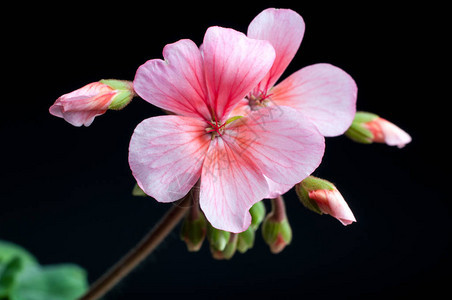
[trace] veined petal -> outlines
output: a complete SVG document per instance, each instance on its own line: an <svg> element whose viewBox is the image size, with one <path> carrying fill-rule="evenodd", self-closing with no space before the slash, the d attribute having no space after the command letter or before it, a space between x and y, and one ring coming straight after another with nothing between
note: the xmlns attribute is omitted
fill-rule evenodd
<svg viewBox="0 0 452 300"><path fill-rule="evenodd" d="M249 210L253 204L263 199L268 193L268 187L265 179L261 171L251 158L244 154L241 148L236 144L234 139L230 138L228 140L218 137L213 140L211 144L203 165L201 181L200 200L200 206L206 217L215 228L236 233L244 231L248 228L251 222L251 217Z"/></svg>
<svg viewBox="0 0 452 300"><path fill-rule="evenodd" d="M241 100L252 90L271 68L275 57L275 53L273 47L266 41L249 39L243 34L232 29L217 27L210 27L205 34L204 41L202 47L206 80L210 106L218 121L224 121L237 103Z"/></svg>
<svg viewBox="0 0 452 300"><path fill-rule="evenodd" d="M63 118L69 123L74 126L79 127L83 125L87 127L88 126L90 126L93 122L95 117L104 114L107 110L106 108L105 110L101 110L81 111L72 111L64 112L63 114ZM54 108L55 111L58 108ZM57 117L57 114L53 114L56 115Z"/></svg>
<svg viewBox="0 0 452 300"><path fill-rule="evenodd" d="M174 115L153 117L145 120L136 127L131 139L129 149L129 162L133 175L144 192L160 202L170 202L178 200L187 194L200 177L202 164L210 143L210 135L205 133L206 122L195 118Z"/></svg>
<svg viewBox="0 0 452 300"><path fill-rule="evenodd" d="M262 171L265 176L272 181L284 185L275 189L286 188L301 181L312 173L319 165L322 159L324 151L324 138L310 121L294 109L287 107L272 106L258 110L232 123L225 131L224 138L227 142L231 139L235 139L243 154L250 156ZM279 192L275 190L269 192Z"/></svg>
<svg viewBox="0 0 452 300"><path fill-rule="evenodd" d="M202 118L206 120L210 120L210 113L206 103L206 91L201 54L197 46L190 40L182 40L165 46L163 52L165 60L157 59L150 60L138 68L133 84L135 90L139 96L152 104L164 109L180 115Z"/></svg>
<svg viewBox="0 0 452 300"><path fill-rule="evenodd" d="M107 85L99 82L94 82L89 84L88 84L83 87L72 92L64 95L58 98L56 102L63 106L65 111L78 111L101 110L107 110L109 105L112 101L117 92Z"/></svg>
<svg viewBox="0 0 452 300"><path fill-rule="evenodd" d="M266 91L270 89L280 77L287 67L295 55L298 50L304 35L305 27L304 21L300 15L294 11L289 9L280 9L270 8L263 11L253 19L248 28L247 36L254 39L268 40L274 48L276 53L276 57L273 66L267 74L258 85L257 89L261 91Z"/></svg>
<svg viewBox="0 0 452 300"><path fill-rule="evenodd" d="M109 106L117 92L111 88L109 86L99 82L95 82L86 85L70 93L65 94L58 98L55 102L49 109L50 114L63 118L72 125L78 127L83 125L88 126L93 122L95 117L103 114L107 111Z"/></svg>
<svg viewBox="0 0 452 300"><path fill-rule="evenodd" d="M269 193L265 198L271 199L282 195L289 191L294 185L295 184L284 184L275 182L267 177L265 177L267 181L267 183L269 187Z"/></svg>
<svg viewBox="0 0 452 300"><path fill-rule="evenodd" d="M315 64L304 68L294 73L272 89L272 99L276 105L281 105L295 108L300 111L313 122L324 136L336 136L344 133L350 126L353 120L356 110L357 87L353 78L341 69L332 65L323 63L321 64Z"/></svg>

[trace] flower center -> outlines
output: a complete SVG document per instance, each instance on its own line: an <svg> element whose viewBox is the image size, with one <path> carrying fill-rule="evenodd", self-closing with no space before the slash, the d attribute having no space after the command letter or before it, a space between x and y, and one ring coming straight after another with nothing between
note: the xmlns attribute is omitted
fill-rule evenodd
<svg viewBox="0 0 452 300"><path fill-rule="evenodd" d="M212 140L213 139L217 137L220 136L224 133L225 128L224 127L227 123L222 124L219 122L213 121L209 121L211 122L208 122L210 126L206 128L206 133L211 133Z"/></svg>
<svg viewBox="0 0 452 300"><path fill-rule="evenodd" d="M260 90L258 91L249 93L245 98L249 101L249 105L251 110L254 111L261 109L261 108L269 106L271 101L270 96L273 94L269 94L265 91Z"/></svg>

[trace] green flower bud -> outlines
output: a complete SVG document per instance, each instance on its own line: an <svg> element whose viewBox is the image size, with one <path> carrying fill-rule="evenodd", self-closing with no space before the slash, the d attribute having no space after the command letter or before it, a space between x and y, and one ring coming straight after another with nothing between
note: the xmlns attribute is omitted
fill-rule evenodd
<svg viewBox="0 0 452 300"><path fill-rule="evenodd" d="M262 225L262 236L265 241L269 246L272 253L276 254L280 252L284 249L286 245L289 245L292 239L292 231L289 223L286 217L283 220L279 221L275 218L275 214L272 212L266 217Z"/></svg>
<svg viewBox="0 0 452 300"><path fill-rule="evenodd" d="M254 246L255 236L255 230L254 230L251 225L247 230L238 234L237 249L240 253L244 253L249 249L250 249Z"/></svg>
<svg viewBox="0 0 452 300"><path fill-rule="evenodd" d="M219 251L224 251L228 242L229 242L230 237L231 233L226 231L220 230L215 228L209 224L208 223L207 230L207 238L210 244L211 249L213 249Z"/></svg>
<svg viewBox="0 0 452 300"><path fill-rule="evenodd" d="M238 234L232 233L231 232L229 239L229 240L222 251L217 250L211 245L210 249L212 254L213 258L219 260L228 260L232 258L236 251L237 247L238 238Z"/></svg>
<svg viewBox="0 0 452 300"><path fill-rule="evenodd" d="M332 183L326 180L310 176L296 185L295 190L300 200L305 207L320 214L328 214L339 220L344 225L349 225L356 221L356 220L351 210L342 195Z"/></svg>
<svg viewBox="0 0 452 300"><path fill-rule="evenodd" d="M332 190L336 189L334 185L330 182L326 180L312 176L309 176L301 182L296 185L295 190L302 204L307 208L319 214L323 214L318 205L316 201L309 196L309 191L322 190Z"/></svg>
<svg viewBox="0 0 452 300"><path fill-rule="evenodd" d="M135 185L132 191L132 195L135 196L147 196L143 190L137 185L139 184L135 184Z"/></svg>
<svg viewBox="0 0 452 300"><path fill-rule="evenodd" d="M259 201L252 206L249 211L252 217L252 219L250 227L252 227L256 231L264 219L265 218L266 210L263 201Z"/></svg>
<svg viewBox="0 0 452 300"><path fill-rule="evenodd" d="M207 222L203 214L199 212L196 218L193 219L189 212L184 220L181 228L180 235L181 239L185 241L188 251L195 252L199 251L202 245L206 235Z"/></svg>
<svg viewBox="0 0 452 300"><path fill-rule="evenodd" d="M379 116L375 114L366 112L357 112L351 126L345 133L346 136L355 142L368 144L372 143L374 139L374 135L365 124L373 121L379 118Z"/></svg>
<svg viewBox="0 0 452 300"><path fill-rule="evenodd" d="M115 110L120 110L127 106L136 94L133 89L133 84L131 81L111 79L101 80L99 82L107 85L113 89L117 92L109 106L108 109Z"/></svg>

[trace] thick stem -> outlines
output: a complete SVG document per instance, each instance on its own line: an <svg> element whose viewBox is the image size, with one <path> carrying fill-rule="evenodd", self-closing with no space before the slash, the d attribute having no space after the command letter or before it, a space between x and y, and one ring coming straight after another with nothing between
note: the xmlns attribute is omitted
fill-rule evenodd
<svg viewBox="0 0 452 300"><path fill-rule="evenodd" d="M189 194L172 207L152 229L137 245L137 246L128 253L106 273L97 281L92 285L90 289L80 300L92 300L99 299L115 286L119 281L125 277L141 262L155 250L158 245L162 242L175 227L185 215L190 206L192 198Z"/></svg>
<svg viewBox="0 0 452 300"><path fill-rule="evenodd" d="M276 198L271 199L271 201L273 216L272 216L274 221L279 222L283 221L286 217L285 204L283 199L282 196L279 196Z"/></svg>

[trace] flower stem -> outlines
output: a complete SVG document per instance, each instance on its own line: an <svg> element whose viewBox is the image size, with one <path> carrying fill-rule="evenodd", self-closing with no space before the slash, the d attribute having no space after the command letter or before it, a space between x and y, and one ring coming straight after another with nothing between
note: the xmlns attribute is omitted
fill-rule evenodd
<svg viewBox="0 0 452 300"><path fill-rule="evenodd" d="M115 286L118 282L129 274L133 269L156 249L158 245L162 242L181 220L189 209L192 199L191 192L176 204L171 207L168 211L143 239L128 253L98 280L91 286L89 290L80 300L93 300L101 298L103 296Z"/></svg>
<svg viewBox="0 0 452 300"><path fill-rule="evenodd" d="M276 198L271 199L272 210L273 214L274 221L280 222L284 220L286 217L286 213L284 200L283 200L282 196L279 196Z"/></svg>

